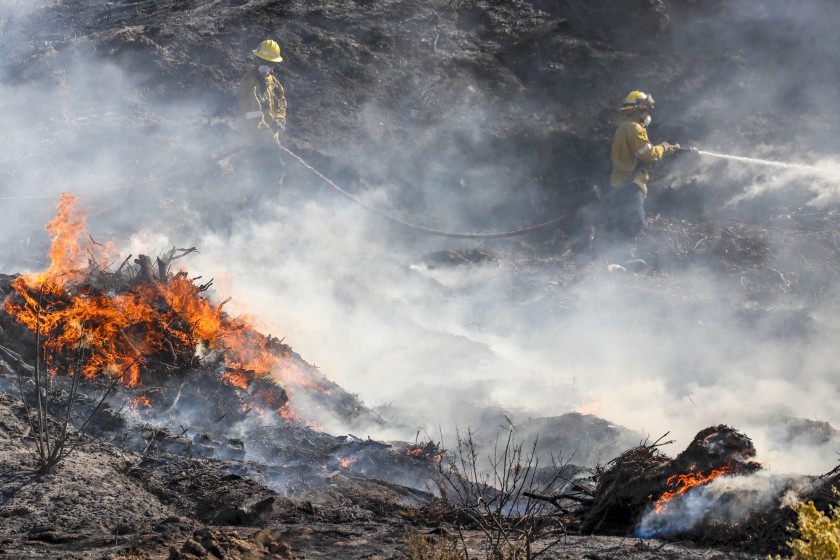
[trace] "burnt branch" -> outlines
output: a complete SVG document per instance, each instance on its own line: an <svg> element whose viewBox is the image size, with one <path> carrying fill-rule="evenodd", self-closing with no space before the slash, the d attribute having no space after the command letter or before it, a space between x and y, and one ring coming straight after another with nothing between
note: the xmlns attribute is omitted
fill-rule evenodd
<svg viewBox="0 0 840 560"><path fill-rule="evenodd" d="M564 481L561 475L563 468L569 464L559 465L553 460L547 477L537 455L537 439L528 448L515 439L513 426L509 425L506 436L497 435L492 455L486 463L480 459L477 445L470 430L463 436L457 431L457 450L440 463L437 485L442 499L452 504L459 531L467 526L478 528L483 534L489 556L494 558L513 557L531 559L538 557L548 549L534 550L534 542L551 534L565 532L565 528L554 512L562 507L551 496Z"/></svg>

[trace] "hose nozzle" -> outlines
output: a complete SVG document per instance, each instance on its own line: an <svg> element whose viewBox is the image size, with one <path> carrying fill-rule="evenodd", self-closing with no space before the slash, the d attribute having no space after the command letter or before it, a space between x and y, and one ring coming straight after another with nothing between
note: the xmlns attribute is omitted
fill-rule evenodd
<svg viewBox="0 0 840 560"><path fill-rule="evenodd" d="M699 149L695 147L681 146L677 149L677 152L682 153L688 153L697 154L699 153Z"/></svg>

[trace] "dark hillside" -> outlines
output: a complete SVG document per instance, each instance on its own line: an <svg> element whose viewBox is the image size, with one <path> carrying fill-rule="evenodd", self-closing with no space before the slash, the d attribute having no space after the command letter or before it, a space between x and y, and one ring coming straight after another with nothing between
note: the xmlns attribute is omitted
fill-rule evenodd
<svg viewBox="0 0 840 560"><path fill-rule="evenodd" d="M96 438L50 477L36 477L17 374L33 371L35 337L4 308L0 313L0 476L0 558L211 558L311 558L407 558L409 531L454 540L458 530L439 514L427 479L469 426L482 459L492 453L500 428L530 440L543 466L562 456L579 477L643 441L669 432L681 449L707 426L736 426L769 476L726 479L767 507L780 509L779 495L806 496L795 483L831 469L840 446L836 352L840 260L838 143L840 84L840 4L830 0L427 0L0 0L0 121L5 142L0 159L0 294L13 302L15 275L47 270L57 202L65 191L77 196L87 218L75 272L87 277L62 296L121 297L144 285L156 312L173 312L158 292L177 278L207 296L212 317L243 321L273 356L312 382L297 395L275 368L258 389L229 383L230 370L213 338L156 348L141 386L121 387L108 401ZM597 190L607 187L617 108L630 90L650 92L657 100L650 140L699 147L701 154L680 154L655 167L638 254L648 264L637 272L613 265L589 245L583 217L518 236L479 238L431 233L509 232L593 208ZM757 558L776 551L781 532L763 540L737 523L756 512L726 493L728 524L717 541L692 526L669 537L697 536L696 545L571 534L552 549L553 558ZM279 41L289 118L276 159L242 150L235 94L252 51L266 37ZM143 321L191 337L200 320ZM475 555L485 552L477 530L466 541ZM84 411L102 385L85 385ZM277 417L289 402L303 417ZM552 513L572 533L571 515ZM420 228L385 220L370 207ZM368 209L334 191L338 185ZM62 396L65 380L48 389ZM617 533L634 523L620 517Z"/></svg>

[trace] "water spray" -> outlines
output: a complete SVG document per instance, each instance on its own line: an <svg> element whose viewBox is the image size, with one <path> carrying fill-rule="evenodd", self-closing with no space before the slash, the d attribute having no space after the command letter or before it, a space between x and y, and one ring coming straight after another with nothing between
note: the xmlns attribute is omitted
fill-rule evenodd
<svg viewBox="0 0 840 560"><path fill-rule="evenodd" d="M772 167L788 169L801 169L816 170L816 167L811 165L790 163L746 157L722 154L697 149L696 151L699 155L728 160L735 161L748 164L768 166Z"/></svg>

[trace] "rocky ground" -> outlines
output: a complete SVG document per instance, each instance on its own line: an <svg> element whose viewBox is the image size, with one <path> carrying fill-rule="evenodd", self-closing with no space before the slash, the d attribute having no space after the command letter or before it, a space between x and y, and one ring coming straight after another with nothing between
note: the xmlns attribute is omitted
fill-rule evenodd
<svg viewBox="0 0 840 560"><path fill-rule="evenodd" d="M297 467L275 460L260 462L221 459L218 452L202 458L201 440L174 436L160 429L126 427L123 435L137 429L149 442L133 449L116 438L113 443L87 442L73 452L53 474L38 474L31 438L21 438L26 429L21 402L5 392L0 397L0 475L3 481L1 516L4 520L0 543L0 558L149 559L233 558L412 558L412 538L421 538L432 547L461 538L474 558L487 552L486 540L480 530L466 530L460 537L454 526L424 506L427 494L315 457ZM641 560L666 558L727 559L756 559L761 555L715 549L686 542L668 542L650 539L569 534L538 540L534 545L553 558L632 558ZM388 467L403 474L411 472L411 466L398 461ZM283 437L281 428L274 437Z"/></svg>
<svg viewBox="0 0 840 560"><path fill-rule="evenodd" d="M1 162L2 195L50 196L66 170L91 161L90 146L106 144L129 182L83 174L105 233L121 234L125 223L188 229L187 214L228 233L240 226L227 210L248 208L256 193L223 189L246 163L239 154L224 158L238 146L235 91L251 50L267 35L279 39L285 57L281 76L290 105L285 145L354 194L412 222L449 231L505 231L553 219L592 201L605 180L616 105L630 89L648 89L659 105L650 137L721 152L818 164L836 150L837 69L835 26L839 9L828 1L811 0L797 7L767 0L748 8L727 0L622 2L339 0L320 2L257 0L123 0L112 2L53 0L26 5L10 1L1 21L2 85L10 94L22 85L47 94L30 96L50 109L26 135L9 114L9 142L33 148ZM386 443L298 428L250 432L243 446L263 459L237 454L233 431L212 431L209 421L179 435L178 417L144 417L136 411L121 411L125 422L78 448L53 475L37 475L15 386L19 366L6 355L0 398L0 558L407 558L413 532L434 542L458 540L454 526L423 507L429 497L421 481L435 465L392 458L409 443ZM734 171L729 163L680 156L658 168L647 204L650 219L638 253L649 264L642 274L610 267L587 248L588 231L576 220L490 245L452 244L422 256L422 273L495 262L518 278L509 298L518 312L562 313L573 307L609 308L600 288L615 286L669 309L662 328L700 328L684 318L713 301L728 305L743 328L776 346L814 334L813 312L833 303L840 253L833 182L825 174L782 180L766 168ZM762 558L765 550L737 551L683 542L571 533L540 542L549 558L732 559ZM635 443L636 434L592 417L572 416L523 422L522 433L539 433L549 445L564 449L569 440L589 440L588 465ZM4 260L42 267L47 242L21 227L6 232ZM284 170L289 202L337 196L308 170L287 158ZM833 428L802 420L788 437L837 440ZM80 84L77 69L90 61L114 63L129 79L108 72ZM713 292L680 273L695 269L711 270L726 280ZM14 219L41 227L53 216L34 205L20 205ZM479 531L464 533L473 558L486 551ZM429 277L444 299L464 294ZM391 238L414 235L397 228L382 230ZM360 468L372 456L387 467ZM3 347L14 342L7 327L0 336ZM179 197L186 184L198 196ZM343 405L364 406L347 395ZM340 463L354 453L355 467Z"/></svg>

